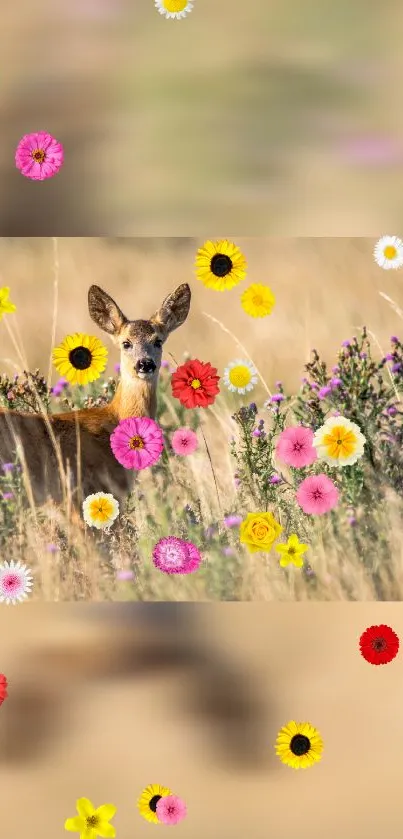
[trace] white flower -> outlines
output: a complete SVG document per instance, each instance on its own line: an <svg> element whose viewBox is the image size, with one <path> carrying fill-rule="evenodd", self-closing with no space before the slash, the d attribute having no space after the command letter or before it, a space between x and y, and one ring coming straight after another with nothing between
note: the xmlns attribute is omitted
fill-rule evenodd
<svg viewBox="0 0 403 839"><path fill-rule="evenodd" d="M99 492L99 493L88 495L84 501L82 506L83 510L83 517L88 526L100 529L105 529L111 526L119 514L119 504L112 494Z"/></svg>
<svg viewBox="0 0 403 839"><path fill-rule="evenodd" d="M7 604L19 602L28 597L31 592L30 590L33 584L31 571L19 561L10 560L12 561L5 561L0 567L0 602L4 602Z"/></svg>
<svg viewBox="0 0 403 839"><path fill-rule="evenodd" d="M253 390L254 386L258 381L257 370L251 362L243 360L236 360L229 363L228 367L224 371L223 381L230 391L244 394L249 391Z"/></svg>
<svg viewBox="0 0 403 839"><path fill-rule="evenodd" d="M190 0L155 0L155 5L160 14L165 16L167 18L172 18L177 19L184 18L193 8L193 2Z"/></svg>
<svg viewBox="0 0 403 839"><path fill-rule="evenodd" d="M366 441L357 424L341 416L328 418L323 425L315 432L313 440L313 446L317 449L318 459L326 463L331 466L345 466L354 464L363 454Z"/></svg>
<svg viewBox="0 0 403 839"><path fill-rule="evenodd" d="M377 243L374 249L374 256L375 260L380 267L386 270L393 269L397 269L403 266L403 241L396 236L383 236Z"/></svg>

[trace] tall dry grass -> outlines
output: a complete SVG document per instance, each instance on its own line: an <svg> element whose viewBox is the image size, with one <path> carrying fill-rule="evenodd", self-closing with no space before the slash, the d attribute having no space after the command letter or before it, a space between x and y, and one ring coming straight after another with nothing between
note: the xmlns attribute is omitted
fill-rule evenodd
<svg viewBox="0 0 403 839"><path fill-rule="evenodd" d="M185 352L216 365L221 372L229 360L249 355L263 376L252 397L260 409L279 378L289 393L296 391L312 346L331 364L341 343L365 323L373 337L374 356L386 354L389 335L399 333L402 302L400 274L382 271L373 261L371 239L236 239L248 259L248 281L269 282L278 301L272 315L258 322L245 315L239 304L239 288L223 295L204 288L192 275L197 239L77 239L43 240L3 239L0 244L1 285L9 285L18 314L5 317L0 335L1 367L9 374L37 367L47 376L51 346L72 331L96 331L86 309L87 287L95 281L111 294L130 318L150 316L167 293L181 282L190 281L193 295L191 314L186 324L168 340L164 357L180 360ZM203 413L199 450L188 459L169 458L169 493L162 494L160 481L148 473L138 477L132 504L122 527L97 545L60 510L53 507L21 509L12 520L2 547L4 555L22 559L35 572L34 599L57 600L278 600L401 599L403 595L403 545L401 537L401 507L399 499L389 490L376 512L376 523L387 562L367 564L362 545L367 537L368 553L374 553L373 535L360 534L360 548L345 515L340 514L335 535L322 520L314 528L308 559L315 573L313 581L294 569L280 569L275 555L247 554L240 546L235 532L222 527L223 515L232 512L244 515L250 508L243 506L234 484L234 464L229 455L228 440L235 430L230 415L247 400L222 392L213 408ZM156 571L150 560L151 545L162 535L183 529L187 522L191 533L203 540L205 565L197 575L173 579ZM161 374L161 386L166 422L179 423L178 402L171 397L166 373ZM133 570L133 582L121 582L117 570ZM186 517L186 505L197 511L198 521L193 525ZM109 374L119 357L111 351Z"/></svg>

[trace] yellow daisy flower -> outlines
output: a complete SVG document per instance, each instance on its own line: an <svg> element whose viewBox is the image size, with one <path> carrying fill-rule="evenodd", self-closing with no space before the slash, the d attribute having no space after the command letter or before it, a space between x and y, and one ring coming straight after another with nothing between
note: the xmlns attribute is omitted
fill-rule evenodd
<svg viewBox="0 0 403 839"><path fill-rule="evenodd" d="M357 424L341 416L328 418L323 425L315 432L313 440L313 446L317 449L318 458L331 466L345 466L354 464L363 454L366 441Z"/></svg>
<svg viewBox="0 0 403 839"><path fill-rule="evenodd" d="M10 290L9 287L2 287L0 290L0 321L5 313L12 313L16 311L16 306L9 301L9 294Z"/></svg>
<svg viewBox="0 0 403 839"><path fill-rule="evenodd" d="M112 494L99 492L99 493L88 495L82 505L84 519L88 526L94 527L98 529L102 529L109 528L113 523L119 514L119 504Z"/></svg>
<svg viewBox="0 0 403 839"><path fill-rule="evenodd" d="M71 384L85 385L97 379L106 368L108 357L108 352L106 348L98 338L81 333L76 333L66 337L58 347L54 348L52 356L54 365L61 376L65 377Z"/></svg>
<svg viewBox="0 0 403 839"><path fill-rule="evenodd" d="M251 362L243 360L236 360L230 363L224 371L223 381L230 391L242 394L252 390L258 381L257 370Z"/></svg>
<svg viewBox="0 0 403 839"><path fill-rule="evenodd" d="M155 5L160 14L163 15L167 18L174 18L179 19L185 17L193 8L193 2L190 0L155 0Z"/></svg>
<svg viewBox="0 0 403 839"><path fill-rule="evenodd" d="M243 292L241 299L241 304L245 312L249 315L255 318L264 317L270 314L275 304L275 297L269 286L258 284L252 284Z"/></svg>
<svg viewBox="0 0 403 839"><path fill-rule="evenodd" d="M160 824L159 820L156 814L156 807L158 802L161 798L172 794L170 789L157 784L151 784L144 789L137 803L141 815L148 821L156 824Z"/></svg>
<svg viewBox="0 0 403 839"><path fill-rule="evenodd" d="M298 536L295 534L291 534L287 543L277 544L274 549L281 555L279 562L282 567L286 567L290 563L294 564L297 567L303 567L303 554L305 553L309 546L299 542Z"/></svg>
<svg viewBox="0 0 403 839"><path fill-rule="evenodd" d="M206 287L219 291L224 291L232 288L245 278L247 264L245 258L239 248L234 244L226 240L220 240L215 242L208 240L198 251L196 257L196 274Z"/></svg>
<svg viewBox="0 0 403 839"><path fill-rule="evenodd" d="M278 734L275 747L276 753L280 758L283 763L295 769L304 768L308 768L321 759L323 748L323 741L318 731L309 723L298 723L291 721L282 728Z"/></svg>
<svg viewBox="0 0 403 839"><path fill-rule="evenodd" d="M116 807L111 804L106 804L95 809L91 801L86 798L79 798L76 803L77 811L79 815L76 817L67 819L64 826L66 831L76 832L80 833L80 839L95 839L95 837L100 836L104 839L114 839L116 833L115 828L108 823L114 816L116 812Z"/></svg>

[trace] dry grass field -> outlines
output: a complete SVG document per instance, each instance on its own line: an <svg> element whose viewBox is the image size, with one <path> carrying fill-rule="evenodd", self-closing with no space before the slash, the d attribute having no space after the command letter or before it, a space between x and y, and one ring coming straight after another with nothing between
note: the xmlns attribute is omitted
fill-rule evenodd
<svg viewBox="0 0 403 839"><path fill-rule="evenodd" d="M44 839L71 835L63 831L64 820L74 814L76 798L87 796L98 806L109 801L118 808L114 823L119 839L152 835L156 828L142 820L135 805L141 790L150 783L166 784L186 801L189 815L176 829L178 837L238 839L249 833L258 839L271 835L315 839L365 835L369 839L400 836L403 824L400 796L400 743L403 736L401 654L386 667L369 666L359 655L357 638L371 623L389 623L402 638L403 626L400 604L207 604L190 606L196 627L181 630L188 644L211 651L211 674L189 665L176 667L151 666L139 671L135 655L149 645L152 627L130 624L133 661L114 674L102 672L93 680L91 662L99 654L112 670L127 639L112 605L102 605L94 621L94 605L31 604L0 613L1 639L7 634L7 642L1 645L1 667L9 679L9 697L0 709L0 781L3 806L3 833L10 839L39 834ZM278 731L289 719L308 720L319 729L325 743L322 761L307 771L296 772L281 764L272 748ZM228 712L233 703L223 696L224 710L220 721L217 697L209 713L197 707L215 685L213 664L218 660L236 676L235 695L248 693L248 710L243 719ZM245 749L234 759L233 748L243 731ZM154 640L165 651L167 633ZM65 668L66 648L70 651L70 669ZM182 611L184 606L170 604L169 609Z"/></svg>
<svg viewBox="0 0 403 839"><path fill-rule="evenodd" d="M342 600L403 599L403 552L401 496L387 474L387 462L375 451L378 467L364 478L371 494L357 499L354 512L357 522L353 527L351 504L340 504L335 513L309 521L308 569L280 568L275 552L250 554L239 543L236 530L223 527L224 515L241 515L258 508L233 485L236 467L229 450L229 439L237 431L231 415L253 399L269 428L270 412L262 406L281 379L286 394L296 395L312 348L332 367L342 343L366 325L375 361L390 351L389 336L401 334L402 284L400 272L381 270L373 260L374 239L317 239L255 238L235 240L248 260L248 280L227 293L207 289L194 277L194 254L204 240L188 239L1 239L0 244L1 286L8 286L18 312L4 316L0 325L0 371L11 376L23 368L48 376L51 346L74 331L86 331L108 341L92 322L87 311L87 290L95 282L113 296L130 319L149 317L166 295L181 283L189 282L193 293L190 317L164 346L164 359L180 364L185 353L213 364L222 374L229 360L250 356L262 377L254 391L244 397L228 393L223 383L215 405L201 412L198 450L187 458L170 456L165 479L146 470L137 481L127 527L105 536L101 556L89 536L51 510L22 509L15 502L2 503L2 554L25 562L34 573L33 600ZM185 527L190 538L202 546L204 565L197 574L175 578L158 572L149 558L156 539ZM248 282L269 283L277 298L272 315L256 321L240 308L240 292ZM161 424L177 428L180 403L171 396L168 371L162 370L160 380L165 404ZM109 376L119 359L117 350L110 347ZM269 507L285 524L284 513L274 500ZM133 580L122 581L119 571L132 571ZM390 373L384 373L390 386L399 380ZM189 506L198 521L185 519ZM381 293L395 302L393 308Z"/></svg>

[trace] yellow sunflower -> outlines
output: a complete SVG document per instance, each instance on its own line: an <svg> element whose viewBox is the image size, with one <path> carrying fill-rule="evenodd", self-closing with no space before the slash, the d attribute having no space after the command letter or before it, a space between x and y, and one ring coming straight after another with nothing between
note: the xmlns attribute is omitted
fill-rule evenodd
<svg viewBox="0 0 403 839"><path fill-rule="evenodd" d="M144 818L148 821L156 824L160 823L156 813L156 807L159 800L163 797L171 795L171 790L163 786L156 784L151 784L146 787L141 794L138 800L137 805L142 816Z"/></svg>
<svg viewBox="0 0 403 839"><path fill-rule="evenodd" d="M53 362L60 375L64 377L72 384L85 385L97 379L106 368L108 357L108 352L106 348L98 338L81 333L76 333L66 337L58 347L54 348L52 356Z"/></svg>
<svg viewBox="0 0 403 839"><path fill-rule="evenodd" d="M219 291L224 291L232 288L245 278L247 264L244 256L238 247L227 240L222 240L214 242L209 240L198 251L196 257L196 274L206 287Z"/></svg>
<svg viewBox="0 0 403 839"><path fill-rule="evenodd" d="M275 747L276 753L280 758L283 763L295 769L310 767L321 759L323 748L323 741L318 731L309 723L298 723L291 721L282 728L278 734Z"/></svg>
<svg viewBox="0 0 403 839"><path fill-rule="evenodd" d="M241 299L241 304L245 312L249 315L255 318L264 317L270 314L275 304L275 297L270 287L262 284L252 284L243 292Z"/></svg>
<svg viewBox="0 0 403 839"><path fill-rule="evenodd" d="M281 566L284 567L291 563L292 563L297 567L303 567L303 554L308 550L308 545L299 542L298 536L295 534L291 534L287 543L282 543L275 546L275 551L279 553L281 557L279 561Z"/></svg>

